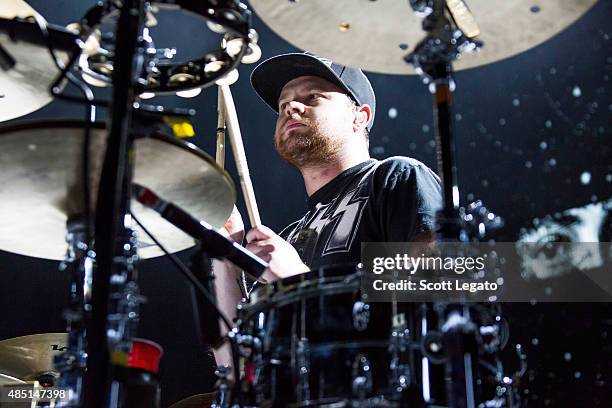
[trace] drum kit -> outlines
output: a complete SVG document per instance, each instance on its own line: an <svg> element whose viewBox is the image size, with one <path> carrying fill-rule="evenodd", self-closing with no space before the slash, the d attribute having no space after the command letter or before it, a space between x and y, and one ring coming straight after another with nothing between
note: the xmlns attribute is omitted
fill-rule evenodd
<svg viewBox="0 0 612 408"><path fill-rule="evenodd" d="M139 258L171 257L208 306L211 344L219 343L218 319L224 321L234 357L233 373L220 366L216 393L193 396L175 404L173 408L201 406L452 407L519 407L518 389L527 359L519 348L521 371L505 377L499 355L508 340L508 328L498 304L369 303L359 288L364 271L358 266L334 265L260 287L238 309L238 320L231 325L214 306L209 258L226 257L256 280L268 265L216 231L228 217L237 198L234 183L224 170L225 136L229 137L252 227L261 224L230 86L237 78L237 65L255 62L261 56L249 9L238 0L100 1L76 23L64 28L50 24L23 0L4 0L0 6L0 122L21 117L59 98L85 106L85 120L14 121L0 127L0 249L24 255L61 261L60 268L71 274L70 309L65 312L68 333L37 334L0 341L0 387L44 386L69 390L67 398L26 406L159 407L160 384L157 373L162 347L136 336L140 302L137 267ZM433 92L440 175L444 186L444 207L439 216L441 240L467 240L465 211L459 207L452 125L453 62L465 53L478 51L487 42L481 53L459 59L458 68L467 68L506 58L543 42L582 15L595 1L545 0L536 5L522 0L501 5L472 0L469 9L462 0L358 1L295 1L251 0L251 6L268 26L295 45L347 64L382 73L407 74L411 65ZM148 30L165 9L176 9L195 15L220 38L220 48L188 62L173 62L174 49L157 49ZM188 92L218 85L217 151L214 159L183 138L194 135L189 120L194 111L145 104L149 95ZM187 269L172 254L192 246L196 240L201 258ZM97 99L89 86L112 87L112 100ZM96 122L96 106L109 108L108 123ZM111 36L101 33L109 24L115 28Z"/></svg>

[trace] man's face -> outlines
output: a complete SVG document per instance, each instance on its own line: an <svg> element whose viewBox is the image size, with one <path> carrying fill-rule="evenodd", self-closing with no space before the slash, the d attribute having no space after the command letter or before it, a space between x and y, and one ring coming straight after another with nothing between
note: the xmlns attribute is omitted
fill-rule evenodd
<svg viewBox="0 0 612 408"><path fill-rule="evenodd" d="M279 97L279 115L276 125L274 139L276 148L282 158L298 168L309 167L318 167L326 164L341 152L344 145L354 136L354 112L355 108L347 94L339 87L324 79L313 76L303 76L293 79L284 86Z"/></svg>

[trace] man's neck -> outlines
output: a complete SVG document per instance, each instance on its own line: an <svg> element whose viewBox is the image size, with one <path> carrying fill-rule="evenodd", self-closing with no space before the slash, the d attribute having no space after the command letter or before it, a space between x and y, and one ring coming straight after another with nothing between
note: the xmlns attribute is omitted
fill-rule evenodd
<svg viewBox="0 0 612 408"><path fill-rule="evenodd" d="M307 194L309 197L336 177L343 172L348 169L369 159L370 157L367 151L356 154L351 154L344 157L333 159L327 164L323 166L301 168L300 171L302 174Z"/></svg>

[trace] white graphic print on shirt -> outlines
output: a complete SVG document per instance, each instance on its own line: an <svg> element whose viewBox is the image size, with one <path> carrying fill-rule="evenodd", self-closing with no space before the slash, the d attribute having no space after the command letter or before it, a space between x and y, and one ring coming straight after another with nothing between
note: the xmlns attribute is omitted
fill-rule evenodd
<svg viewBox="0 0 612 408"><path fill-rule="evenodd" d="M308 235L313 236L317 242L325 240L325 244L320 256L324 256L332 253L349 251L352 243L355 238L364 208L368 201L368 196L359 196L360 188L355 188L341 197L339 197L327 205L322 205L317 208L314 214L307 214L287 238L290 243L295 243L299 231L308 231Z"/></svg>

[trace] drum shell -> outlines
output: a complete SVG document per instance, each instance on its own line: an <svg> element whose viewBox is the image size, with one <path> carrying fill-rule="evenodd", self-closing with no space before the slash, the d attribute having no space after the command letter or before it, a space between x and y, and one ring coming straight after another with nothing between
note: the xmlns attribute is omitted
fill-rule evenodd
<svg viewBox="0 0 612 408"><path fill-rule="evenodd" d="M448 406L446 360L443 348L437 355L426 347L427 342L433 340L443 346L442 326L448 313L456 308L452 305L402 302L368 302L360 290L360 272L353 268L336 266L322 269L281 281L256 290L251 303L239 309L239 333L253 338L245 364L249 372L247 381L253 404L265 406L314 406L359 403L359 396L354 387L356 377L368 377L372 384L362 396L368 401L367 406L392 406L405 407ZM482 402L496 398L496 379L479 369L480 361L492 366L497 357L495 353L482 350L483 339L476 332L474 342L474 364L473 369L476 400ZM473 304L461 307L468 311L476 328L494 324L499 313L492 305ZM364 356L367 361L369 376L358 363Z"/></svg>
<svg viewBox="0 0 612 408"><path fill-rule="evenodd" d="M397 389L397 372L390 371L394 346L408 378L414 365L411 350L412 316L415 305L408 303L368 303L360 290L360 275L352 265L322 269L285 280L257 291L251 302L240 311L240 333L256 337L259 345L253 348L247 363L255 367L252 386L258 404L280 406L324 405L361 397L371 400L373 406L386 404L393 400L406 399L405 389ZM356 377L363 377L369 385L361 393L355 387ZM392 343L393 333L402 335L403 352L399 352L399 342Z"/></svg>

